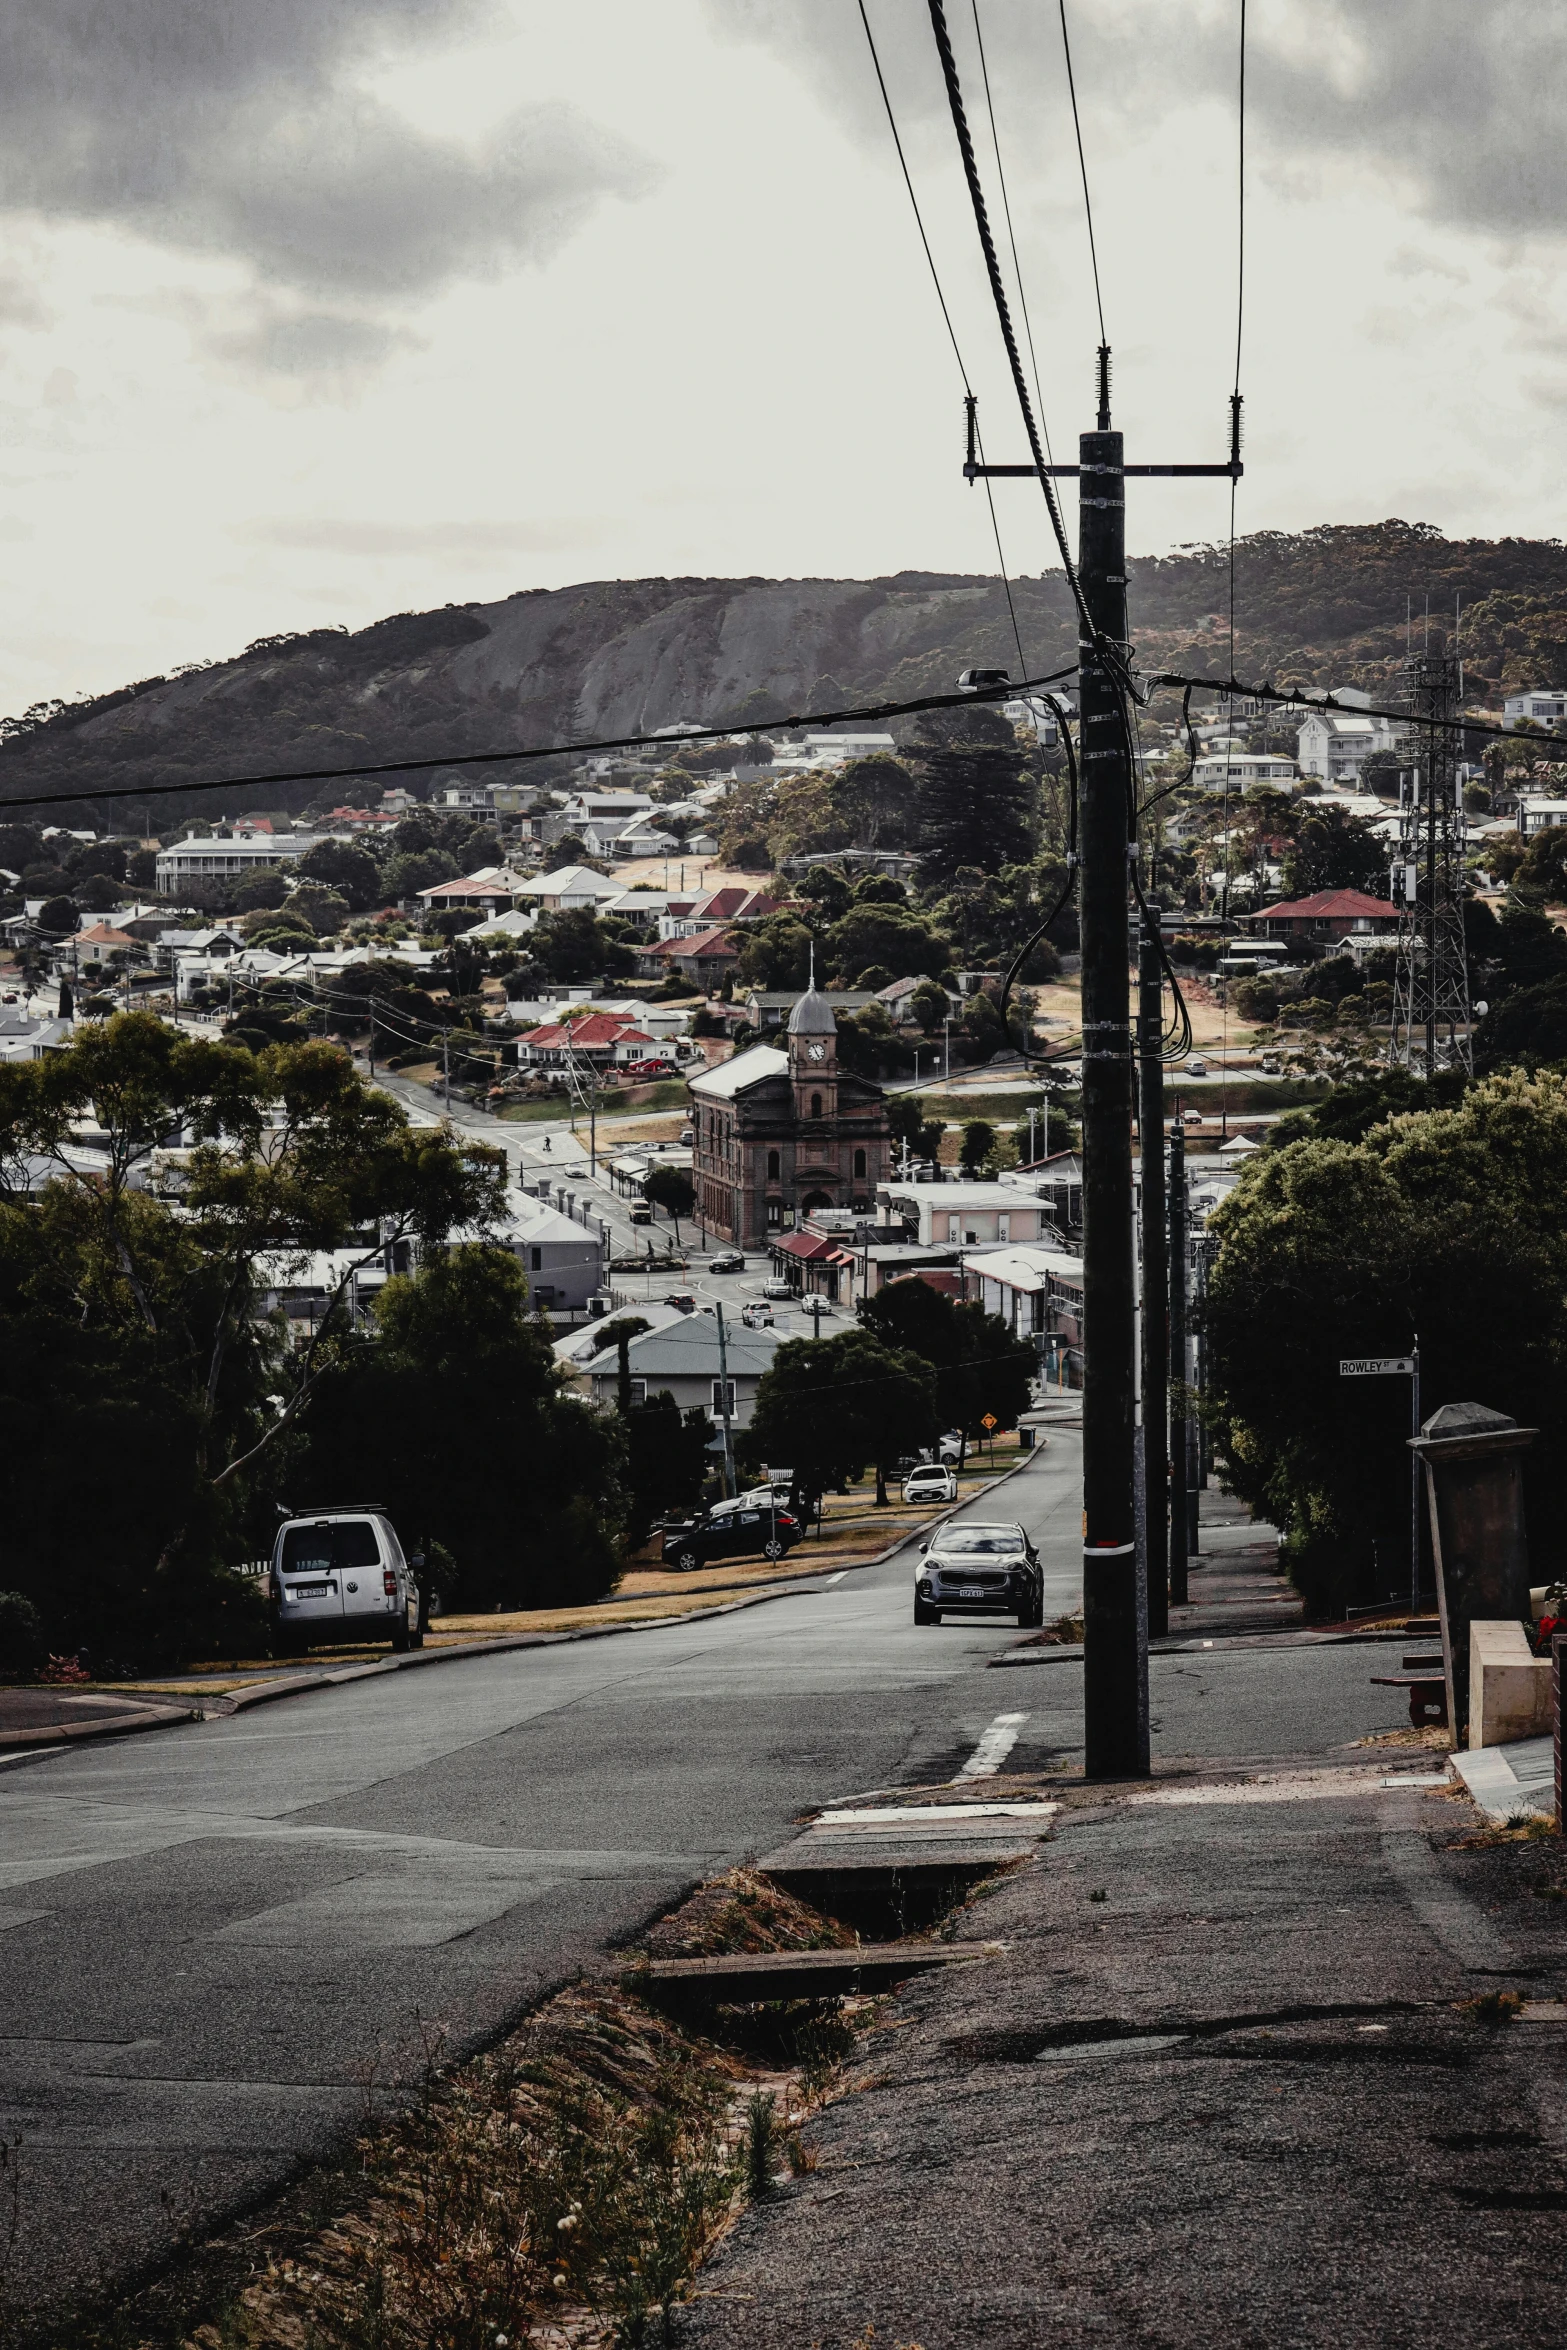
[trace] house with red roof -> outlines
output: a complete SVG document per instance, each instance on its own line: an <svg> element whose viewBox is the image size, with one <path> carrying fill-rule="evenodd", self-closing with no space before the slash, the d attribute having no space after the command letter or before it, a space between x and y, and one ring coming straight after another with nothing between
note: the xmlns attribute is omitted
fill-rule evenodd
<svg viewBox="0 0 1567 2350"><path fill-rule="evenodd" d="M602 1069L618 1067L661 1056L662 1049L652 1036L618 1015L591 1013L574 1021L546 1024L524 1032L517 1040L517 1058L520 1067L533 1070L560 1069L570 1060Z"/></svg>
<svg viewBox="0 0 1567 2350"><path fill-rule="evenodd" d="M1395 932L1399 921L1398 909L1391 902L1354 889L1328 889L1296 901L1282 902L1240 919L1269 936L1326 941L1357 935L1371 935Z"/></svg>
<svg viewBox="0 0 1567 2350"><path fill-rule="evenodd" d="M738 958L738 951L722 928L710 928L693 936L668 938L642 958L651 968L678 971L680 975L710 992L732 973Z"/></svg>

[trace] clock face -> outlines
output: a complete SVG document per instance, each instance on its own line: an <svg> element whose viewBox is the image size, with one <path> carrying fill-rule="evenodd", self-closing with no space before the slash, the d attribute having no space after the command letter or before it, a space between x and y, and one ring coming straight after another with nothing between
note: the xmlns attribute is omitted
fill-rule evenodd
<svg viewBox="0 0 1567 2350"><path fill-rule="evenodd" d="M807 1046L808 1058L814 1062L819 1062L825 1058L825 1045L821 1042L813 1042Z"/></svg>

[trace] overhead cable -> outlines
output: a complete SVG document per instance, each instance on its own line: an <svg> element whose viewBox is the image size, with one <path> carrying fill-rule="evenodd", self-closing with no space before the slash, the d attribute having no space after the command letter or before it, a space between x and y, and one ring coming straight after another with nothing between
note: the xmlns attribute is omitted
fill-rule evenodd
<svg viewBox="0 0 1567 2350"><path fill-rule="evenodd" d="M85 804L113 800L135 803L182 793L254 789L281 783L357 781L373 776L411 774L449 767L532 762L542 759L702 741L727 741L762 728L791 731L1014 699L1024 693L1062 682L1076 674L1076 664L1041 677L894 702L774 717L745 726L680 727L613 738L580 739L557 743L315 769L272 770L175 783L141 784L17 796L5 794L0 780L0 818L15 808Z"/></svg>
<svg viewBox="0 0 1567 2350"><path fill-rule="evenodd" d="M1066 15L1065 0L1059 0L1060 23L1073 122L1080 168L1101 346L1108 342L1103 309L1090 193L1075 85Z"/></svg>

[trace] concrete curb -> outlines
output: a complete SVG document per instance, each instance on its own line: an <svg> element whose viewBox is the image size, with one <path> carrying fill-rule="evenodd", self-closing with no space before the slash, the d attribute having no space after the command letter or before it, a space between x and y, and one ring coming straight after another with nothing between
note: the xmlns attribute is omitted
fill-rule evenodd
<svg viewBox="0 0 1567 2350"><path fill-rule="evenodd" d="M230 1717L254 1707L371 1678L479 1657L599 1639L707 1621L809 1590L816 1584L887 1561L918 1535L1020 1472L1035 1456L1031 1454L878 1553L801 1573L787 1581L697 1610L558 1632L522 1633L445 1648L423 1649L366 1663L280 1679L222 1695L207 1696L188 1709L146 1711L145 1715L40 1732L37 1736L0 1732L0 1747L11 1737L27 1738L25 1749L9 1754L0 1751L0 1772L47 1759L61 1744Z"/></svg>
<svg viewBox="0 0 1567 2350"><path fill-rule="evenodd" d="M35 1730L21 1729L0 1731L0 1759L7 1750L64 1744L107 1734L126 1734L170 1726L202 1717L198 1706L174 1708L146 1706L97 1720L66 1724L43 1725Z"/></svg>
<svg viewBox="0 0 1567 2350"><path fill-rule="evenodd" d="M1337 1646L1406 1643L1410 1635L1393 1632L1336 1633L1293 1630L1280 1632L1187 1637L1149 1642L1149 1656L1221 1652L1261 1648ZM987 1669L1014 1668L1060 1662L1081 1663L1084 1651L1081 1643L1007 1650L989 1659Z"/></svg>

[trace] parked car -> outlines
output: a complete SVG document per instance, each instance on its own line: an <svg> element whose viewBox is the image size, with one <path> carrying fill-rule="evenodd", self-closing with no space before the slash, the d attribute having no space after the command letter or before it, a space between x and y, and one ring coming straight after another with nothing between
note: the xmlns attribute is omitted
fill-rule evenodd
<svg viewBox="0 0 1567 2350"><path fill-rule="evenodd" d="M716 1505L701 1515L662 1529L662 1562L680 1571L691 1571L715 1559L759 1554L773 1560L783 1558L805 1532L798 1519L777 1501L775 1493L765 1486Z"/></svg>
<svg viewBox="0 0 1567 2350"><path fill-rule="evenodd" d="M695 1313L697 1306L697 1302L694 1296L688 1293L670 1293L663 1298L663 1304L684 1313Z"/></svg>
<svg viewBox="0 0 1567 2350"><path fill-rule="evenodd" d="M774 1327L775 1319L771 1305L764 1301L748 1303L742 1310L741 1319L743 1326L754 1329Z"/></svg>
<svg viewBox="0 0 1567 2350"><path fill-rule="evenodd" d="M946 1523L920 1550L916 1568L913 1621L918 1625L940 1624L944 1613L965 1615L1011 1614L1020 1626L1037 1626L1043 1623L1043 1584L1037 1553L1020 1523L963 1520Z"/></svg>
<svg viewBox="0 0 1567 2350"><path fill-rule="evenodd" d="M695 1133L693 1127L687 1126L682 1129L679 1135L679 1143L681 1147L686 1148L694 1147L695 1141Z"/></svg>
<svg viewBox="0 0 1567 2350"><path fill-rule="evenodd" d="M673 1077L679 1074L673 1061L662 1059L650 1059L623 1065L617 1073L626 1080L641 1082Z"/></svg>
<svg viewBox="0 0 1567 2350"><path fill-rule="evenodd" d="M745 1271L746 1260L742 1253L735 1251L722 1251L710 1258L707 1267L709 1272L726 1274Z"/></svg>
<svg viewBox="0 0 1567 2350"><path fill-rule="evenodd" d="M414 1569L423 1561L406 1559L384 1506L372 1503L343 1503L289 1516L278 1529L271 1566L271 1594L274 1638L280 1649L298 1653L315 1639L336 1641L387 1638L396 1652L422 1646L426 1615Z"/></svg>
<svg viewBox="0 0 1567 2350"><path fill-rule="evenodd" d="M763 1281L761 1292L763 1298L776 1301L788 1301L796 1295L788 1280L780 1277L774 1277Z"/></svg>
<svg viewBox="0 0 1567 2350"><path fill-rule="evenodd" d="M1208 1075L1208 1066L1205 1060L1199 1057L1192 1057L1186 1064L1187 1075L1202 1077Z"/></svg>
<svg viewBox="0 0 1567 2350"><path fill-rule="evenodd" d="M957 1499L957 1480L954 1470L945 1463L932 1463L917 1467L908 1474L903 1485L903 1499L909 1503L951 1503Z"/></svg>

